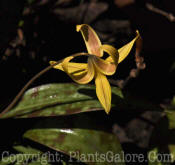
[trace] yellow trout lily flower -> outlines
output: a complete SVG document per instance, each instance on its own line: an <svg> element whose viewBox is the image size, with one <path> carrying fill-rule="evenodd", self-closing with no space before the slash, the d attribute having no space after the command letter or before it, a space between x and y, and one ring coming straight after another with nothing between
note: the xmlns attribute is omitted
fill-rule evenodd
<svg viewBox="0 0 175 165"><path fill-rule="evenodd" d="M86 24L81 24L83 25L77 25L76 29L78 32L80 31L82 35L86 45L88 53L86 54L88 57L87 63L81 63L69 62L76 56L70 56L64 59L63 60L60 64L54 66L55 69L57 69L61 70L65 72L76 82L80 84L86 84L90 82L93 78L95 79L96 89L96 93L99 100L101 104L105 110L107 114L110 112L111 106L111 88L109 82L106 77L106 75L112 75L115 73L118 63L122 62L125 58L126 58L135 42L139 36L138 30L137 32L137 36L130 42L118 50L113 47L114 46L108 45L102 45L96 33L90 26ZM102 57L104 52L108 53L110 55L105 60L99 57ZM50 61L51 66L52 65L56 63L55 61ZM80 52L79 56L83 55Z"/></svg>

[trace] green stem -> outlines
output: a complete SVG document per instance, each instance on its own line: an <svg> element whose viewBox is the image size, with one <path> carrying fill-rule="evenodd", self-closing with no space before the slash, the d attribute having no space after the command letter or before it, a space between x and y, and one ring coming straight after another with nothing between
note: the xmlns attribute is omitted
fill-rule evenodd
<svg viewBox="0 0 175 165"><path fill-rule="evenodd" d="M2 118L4 114L8 112L8 111L14 107L17 102L21 97L30 85L38 78L45 73L51 69L56 65L57 65L63 61L64 60L60 60L58 61L54 64L47 67L38 73L27 82L26 84L20 91L17 95L12 101L0 114L0 118ZM85 53L81 52L83 53L76 53L70 56L74 56L75 57L81 55L86 55L89 53Z"/></svg>

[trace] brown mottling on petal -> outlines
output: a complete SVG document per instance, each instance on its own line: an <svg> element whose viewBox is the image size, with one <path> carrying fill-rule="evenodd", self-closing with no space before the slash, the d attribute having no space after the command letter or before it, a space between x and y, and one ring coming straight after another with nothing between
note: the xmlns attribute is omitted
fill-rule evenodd
<svg viewBox="0 0 175 165"><path fill-rule="evenodd" d="M97 56L102 56L102 52L100 48L101 44L101 43L97 35L93 29L89 26L87 25L83 25L81 28L81 33L82 33L87 47L88 53L93 54Z"/></svg>
<svg viewBox="0 0 175 165"><path fill-rule="evenodd" d="M117 67L114 63L106 62L106 61L95 56L91 56L93 57L91 58L94 64L98 70L102 73L106 75L111 75L115 73Z"/></svg>

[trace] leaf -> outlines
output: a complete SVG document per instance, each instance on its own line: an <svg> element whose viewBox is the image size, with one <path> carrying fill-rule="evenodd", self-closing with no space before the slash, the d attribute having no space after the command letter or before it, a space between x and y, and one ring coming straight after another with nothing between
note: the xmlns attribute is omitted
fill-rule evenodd
<svg viewBox="0 0 175 165"><path fill-rule="evenodd" d="M95 91L95 86L91 85L81 85L70 83L64 84L51 84L39 86L28 90L24 95L20 102L19 102L17 106L12 109L6 114L5 113L4 118L15 117L25 117L29 118L34 117L43 117L52 116L67 115L85 112L90 111L102 110L102 108L98 100L97 99ZM116 97L114 101L120 105L117 107L121 107L121 101L123 97L121 90L115 87L113 87L113 94L118 97Z"/></svg>
<svg viewBox="0 0 175 165"><path fill-rule="evenodd" d="M35 154L33 151L31 152L30 153L31 149L27 151L27 150L28 149L22 146L19 147L22 147L24 151L24 148L25 148L25 153L22 152L22 155L21 153L17 154L10 154L10 156L4 157L3 155L1 162L0 160L0 165L6 165L10 164L15 163L15 165L23 165L25 161L25 163L26 165L28 161L29 163L29 161L34 159L34 154L37 156L39 156L38 153L35 152ZM40 157L40 162L39 162L41 165L41 160L44 158ZM35 164L37 160L36 158L33 162L34 163L35 161ZM47 165L49 165L48 162Z"/></svg>
<svg viewBox="0 0 175 165"><path fill-rule="evenodd" d="M37 149L35 149L29 146L27 147L21 146L23 145L17 145L19 146L14 146L13 148L20 153L22 154L18 154L14 155L16 156L16 161L15 165L21 165L25 164L32 165L42 165L40 164L47 165L51 165L48 162L48 156L44 153L40 151Z"/></svg>
<svg viewBox="0 0 175 165"><path fill-rule="evenodd" d="M41 163L39 162L32 162L27 165L41 165Z"/></svg>
<svg viewBox="0 0 175 165"><path fill-rule="evenodd" d="M151 151L149 151L148 155L149 165L162 165L162 163L157 161L158 159L158 152L157 148L152 149Z"/></svg>
<svg viewBox="0 0 175 165"><path fill-rule="evenodd" d="M171 111L175 112L175 96L174 96L168 108L167 109Z"/></svg>
<svg viewBox="0 0 175 165"><path fill-rule="evenodd" d="M159 149L157 148L155 148L149 151L148 154L149 165L171 165L175 160L174 156L175 154L175 145L173 145L171 146L170 144L169 149L171 150L170 153L160 153Z"/></svg>
<svg viewBox="0 0 175 165"><path fill-rule="evenodd" d="M160 120L152 134L151 141L151 149L148 153L148 155L149 165L169 165L173 162L175 162L175 122L175 112L173 113L172 111L171 113L167 112L167 116L160 119Z"/></svg>
<svg viewBox="0 0 175 165"><path fill-rule="evenodd" d="M2 157L2 160L0 161L0 165L8 165L15 162L16 160L16 155L12 155L7 157ZM13 161L12 162L12 160L13 160Z"/></svg>
<svg viewBox="0 0 175 165"><path fill-rule="evenodd" d="M112 159L119 162L116 164L121 165L125 163L121 162L122 156L122 149L118 140L117 137L112 134L101 131L92 130L84 129L58 129L54 128L56 129L35 129L27 131L24 135L24 137L48 147L55 150L56 151L62 152L70 156L69 161L73 161L73 157L74 158L89 165L106 165L107 163L107 159L103 160L102 155L101 157L99 156L103 154L107 155L108 153L109 158L109 160L113 153L113 155ZM118 159L114 156L117 154L119 155ZM117 163L115 162L110 162L111 165ZM98 154L97 158L95 158L95 154Z"/></svg>
<svg viewBox="0 0 175 165"><path fill-rule="evenodd" d="M51 84L43 85L30 89L25 93L23 97L16 106L3 116L3 118L9 118L14 117L19 118L45 117L50 116L55 116L75 114L84 112L95 111L103 110L101 105L98 100L95 91L95 85L81 85L70 83L62 84ZM116 87L112 87L112 109L117 111L120 110L140 110L163 111L160 107L151 103L151 102L139 97L135 97L131 94L127 93L122 94L122 91Z"/></svg>
<svg viewBox="0 0 175 165"><path fill-rule="evenodd" d="M0 161L0 165L6 165L10 164L15 163L15 165L42 165L51 165L50 163L57 159L48 158L50 152L46 152L44 153L38 150L28 146L29 147L25 147L21 145L20 145L12 147L20 153L18 154L11 154L11 156L6 157L2 156L2 160ZM62 162L64 161L62 160L61 160Z"/></svg>
<svg viewBox="0 0 175 165"><path fill-rule="evenodd" d="M42 154L42 152L36 149L29 147L31 146L25 147L21 145L16 145L18 146L13 146L13 148L17 151L21 153L28 154Z"/></svg>
<svg viewBox="0 0 175 165"><path fill-rule="evenodd" d="M169 129L175 129L175 110L174 112L172 111L168 111L166 114L166 115L169 120Z"/></svg>

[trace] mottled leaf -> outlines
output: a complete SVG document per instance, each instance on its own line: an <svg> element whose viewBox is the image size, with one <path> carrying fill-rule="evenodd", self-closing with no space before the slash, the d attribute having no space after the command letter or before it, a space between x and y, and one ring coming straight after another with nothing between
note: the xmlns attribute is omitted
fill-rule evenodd
<svg viewBox="0 0 175 165"><path fill-rule="evenodd" d="M85 112L91 111L104 110L103 109L97 98L94 85L81 85L70 83L63 84L52 84L42 85L28 90L24 95L17 105L6 114L5 113L4 118L17 117L25 118L40 117L55 116L75 114ZM145 110L158 111L163 111L160 107L153 104L149 101L145 100L142 98L135 97L128 93L123 95L120 89L116 87L111 87L112 95L112 110L122 110L127 109L131 110L136 109L141 111Z"/></svg>
<svg viewBox="0 0 175 165"><path fill-rule="evenodd" d="M1 165L1 164L4 165L12 163L15 163L15 165L25 165L23 164L30 165L42 165L40 164L47 165L51 165L48 163L48 159L46 154L44 155L42 154L45 154L37 149L32 148L29 146L27 147L20 145L12 147L17 151L20 153L18 154L11 154L14 156L10 156L3 159L2 160L0 163L0 164Z"/></svg>
<svg viewBox="0 0 175 165"><path fill-rule="evenodd" d="M13 148L17 151L21 153L28 154L42 154L42 152L36 149L29 147L31 146L25 147L21 145L17 145L19 146L13 146Z"/></svg>
<svg viewBox="0 0 175 165"><path fill-rule="evenodd" d="M98 100L97 99L95 91L95 86L91 85L81 85L68 83L66 84L51 84L39 86L31 89L27 91L21 100L15 108L11 109L8 113L4 115L4 118L20 116L21 117L31 117L52 116L67 115L71 114L97 110L102 110L102 108ZM113 94L118 97L116 97L114 101L118 102L119 106L123 97L122 92L118 88L114 87L113 90Z"/></svg>
<svg viewBox="0 0 175 165"><path fill-rule="evenodd" d="M74 158L87 164L92 165L97 165L116 164L121 165L119 164L124 164L122 161L123 157L122 156L122 150L119 142L117 138L117 137L112 134L101 131L90 130L86 129L58 129L54 128L56 129L35 129L27 131L24 135L24 137L39 143L57 151L65 153L70 156L69 161L69 162L73 161L73 157ZM105 155L109 158L105 158L101 155ZM111 162L106 162L111 160L113 161Z"/></svg>

